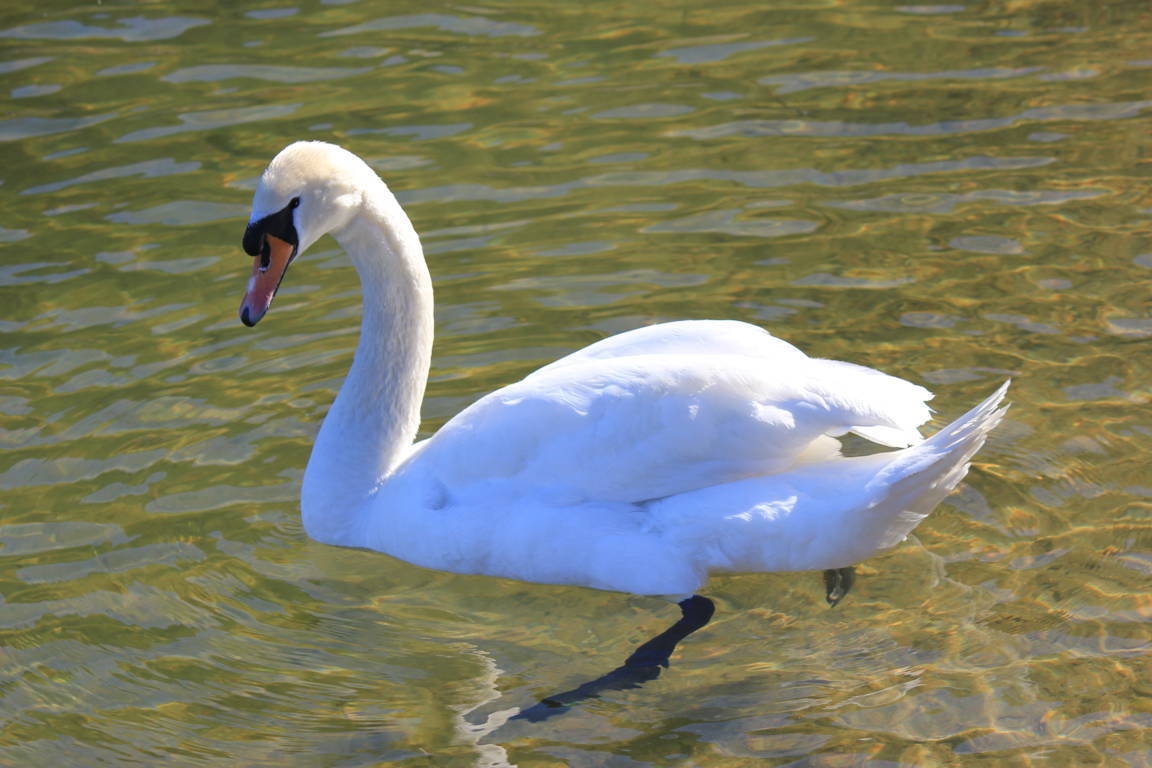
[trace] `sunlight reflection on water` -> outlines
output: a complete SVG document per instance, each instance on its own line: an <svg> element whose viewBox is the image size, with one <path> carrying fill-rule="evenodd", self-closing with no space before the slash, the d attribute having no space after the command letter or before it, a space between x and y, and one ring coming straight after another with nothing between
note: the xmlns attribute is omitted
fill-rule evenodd
<svg viewBox="0 0 1152 768"><path fill-rule="evenodd" d="M2 18L5 146L0 377L2 643L6 653L0 762L23 765L225 764L816 765L1147 765L1150 533L1148 467L1149 213L1140 152L1149 131L1145 7L1135 2L983 8L963 5L765 7L754 4L645 8L511 4L491 9L327 1L313 8L216 9L209 19L156 4L133 10L49 4ZM299 479L316 429L350 360L359 305L350 263L323 243L294 266L266 326L240 329L235 308L249 262L238 246L260 169L286 142L305 137L335 140L371 159L423 232L437 293L438 339L422 429L428 433L478 396L604 334L683 316L757 321L816 356L851 360L934 386L940 423L1011 375L1014 405L963 486L902 546L864 563L850 599L828 612L817 574L732 575L712 581L716 621L685 643L659 681L587 702L540 730L506 715L548 694L602 673L671 616L661 600L425 571L374 553L333 549L305 540L296 509Z"/></svg>

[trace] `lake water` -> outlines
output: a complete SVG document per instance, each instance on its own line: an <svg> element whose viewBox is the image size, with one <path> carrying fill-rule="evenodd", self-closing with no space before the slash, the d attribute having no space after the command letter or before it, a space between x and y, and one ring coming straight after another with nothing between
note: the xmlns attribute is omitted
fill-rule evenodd
<svg viewBox="0 0 1152 768"><path fill-rule="evenodd" d="M1152 575L1150 366L1152 23L1145 0L900 5L889 2L440 3L384 2L74 4L46 0L0 11L0 293L0 764L16 766L1119 766L1152 764ZM401 197L425 243L437 293L437 340L423 428L429 433L467 403L545 362L611 333L671 318L734 318L761 324L813 354L866 364L932 387L941 424L1012 376L1012 409L962 486L900 547L862 563L853 594L829 611L818 573L716 577L717 619L683 644L660 680L588 701L545 723L503 722L511 711L605 672L677 614L663 600L426 571L379 554L333 549L305 539L296 500L312 438L350 362L359 310L354 270L329 239L294 266L268 319L250 331L235 316L251 262L239 248L255 178L278 149L299 137L337 141L369 159Z"/></svg>

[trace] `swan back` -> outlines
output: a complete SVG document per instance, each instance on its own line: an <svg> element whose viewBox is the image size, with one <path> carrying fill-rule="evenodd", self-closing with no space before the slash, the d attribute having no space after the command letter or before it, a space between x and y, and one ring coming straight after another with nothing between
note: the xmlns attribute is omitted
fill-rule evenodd
<svg viewBox="0 0 1152 768"><path fill-rule="evenodd" d="M853 430L879 430L891 445L905 446L921 441L917 427L929 418L927 390L900 379L846 363L814 359L757 328L739 323L688 322L659 325L623 334L586 348L484 397L449 421L404 468L427 475L428 482L453 489L454 498L533 499L545 504L566 505L595 501L638 503L754 476L778 473L811 460L813 443ZM711 335L729 335L728 343L705 344Z"/></svg>

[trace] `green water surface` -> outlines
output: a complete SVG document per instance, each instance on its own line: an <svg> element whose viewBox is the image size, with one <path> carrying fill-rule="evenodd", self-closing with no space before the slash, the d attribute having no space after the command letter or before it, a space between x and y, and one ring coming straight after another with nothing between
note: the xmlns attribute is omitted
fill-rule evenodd
<svg viewBox="0 0 1152 768"><path fill-rule="evenodd" d="M1152 576L1151 260L1152 12L1145 0L1027 0L918 5L878 2L442 2L311 0L302 3L8 2L0 12L0 765L24 766L1120 766L1152 764ZM677 613L662 600L427 571L379 554L330 548L305 539L296 501L312 438L350 362L359 310L354 270L328 239L295 264L268 318L249 331L235 317L251 262L239 248L255 178L277 150L300 137L337 141L370 160L400 197L424 240L437 295L437 337L423 429L429 433L478 396L562 354L614 332L673 318L733 318L761 324L812 354L874 366L933 388L941 424L1012 376L1012 411L977 459L966 483L897 549L864 562L849 600L828 611L818 574L735 575L712 580L717 619L684 643L659 681L590 701L547 723L503 722L516 709L606 671Z"/></svg>

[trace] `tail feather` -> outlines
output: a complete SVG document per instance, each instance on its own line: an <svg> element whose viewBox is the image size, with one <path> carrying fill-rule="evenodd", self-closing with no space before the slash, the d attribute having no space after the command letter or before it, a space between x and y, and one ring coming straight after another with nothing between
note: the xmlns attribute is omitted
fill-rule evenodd
<svg viewBox="0 0 1152 768"><path fill-rule="evenodd" d="M1008 408L1000 405L1011 382L1006 380L995 392L974 408L917 446L897 453L896 458L877 474L870 485L887 486L889 491L869 516L889 518L884 531L878 542L878 548L891 547L903 540L967 474L971 459L984 444L989 433L999 424Z"/></svg>
<svg viewBox="0 0 1152 768"><path fill-rule="evenodd" d="M1008 387L1007 381L983 402L924 441L903 450L850 458L835 458L806 465L784 474L755 477L654 501L650 509L656 527L668 532L677 545L697 553L691 559L706 571L790 571L839 568L852 565L900 542L966 475L972 458L1004 415L1007 407L1001 405Z"/></svg>

